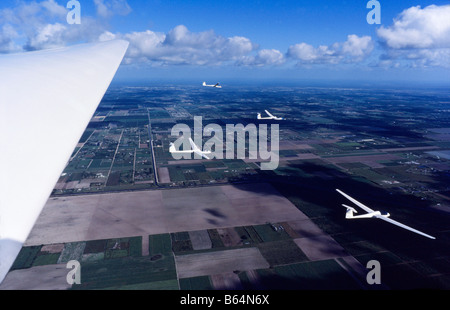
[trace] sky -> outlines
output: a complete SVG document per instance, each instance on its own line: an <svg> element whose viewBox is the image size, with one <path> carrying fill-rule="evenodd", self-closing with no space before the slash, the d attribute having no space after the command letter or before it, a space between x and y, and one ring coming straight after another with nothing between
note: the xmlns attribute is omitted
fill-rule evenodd
<svg viewBox="0 0 450 310"><path fill-rule="evenodd" d="M69 24L66 17L74 7L67 8L68 0L1 0L0 5L0 54L17 53L121 38L131 43L115 79L122 82L199 81L230 83L234 81L309 83L346 83L424 85L450 84L450 1L380 0L376 1L356 0L341 1L307 0L262 1L248 0L205 1L195 0L80 0L80 24ZM372 13L373 2L379 2L380 24L369 24L366 17Z"/></svg>

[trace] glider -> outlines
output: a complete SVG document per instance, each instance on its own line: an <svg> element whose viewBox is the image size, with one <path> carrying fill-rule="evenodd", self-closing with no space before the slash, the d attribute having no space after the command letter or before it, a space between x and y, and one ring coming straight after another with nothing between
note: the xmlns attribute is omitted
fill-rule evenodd
<svg viewBox="0 0 450 310"><path fill-rule="evenodd" d="M189 141L191 146L191 150L181 151L176 150L174 143L170 143L170 145L169 149L170 153L178 154L182 154L193 153L197 154L209 160L210 158L205 154L211 154L211 151L203 151L195 144L191 138L189 138Z"/></svg>
<svg viewBox="0 0 450 310"><path fill-rule="evenodd" d="M218 88L222 88L223 87L218 84L220 83L216 83L215 85L207 85L206 82L203 82L203 86L208 87Z"/></svg>
<svg viewBox="0 0 450 310"><path fill-rule="evenodd" d="M263 120L267 119L268 120L282 120L285 118L277 117L273 115L269 112L266 109L265 112L268 116L269 117L262 117L260 112L259 114L258 112L257 116L257 119Z"/></svg>
<svg viewBox="0 0 450 310"><path fill-rule="evenodd" d="M106 42L83 44L61 48L0 56L0 134L1 138L0 169L0 283L4 280L34 225L77 144L110 84L125 54L129 43L120 39Z"/></svg>
<svg viewBox="0 0 450 310"><path fill-rule="evenodd" d="M434 237L429 235L408 226L398 222L389 218L391 214L378 211L375 211L360 202L348 195L338 189L335 190L368 213L366 214L356 216L353 214L358 212L352 207L342 204L347 210L346 213L346 219L373 218L377 218L411 231L431 239L437 239Z"/></svg>

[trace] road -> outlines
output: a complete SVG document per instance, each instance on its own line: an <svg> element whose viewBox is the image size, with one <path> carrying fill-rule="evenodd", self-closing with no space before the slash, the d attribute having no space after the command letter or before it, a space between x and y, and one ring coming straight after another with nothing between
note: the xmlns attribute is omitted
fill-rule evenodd
<svg viewBox="0 0 450 310"><path fill-rule="evenodd" d="M159 187L158 171L157 170L156 159L154 151L153 139L152 134L151 120L149 110L147 110L149 123L148 127L148 131L150 142L150 146L152 154L152 164L154 173L154 179L155 185Z"/></svg>

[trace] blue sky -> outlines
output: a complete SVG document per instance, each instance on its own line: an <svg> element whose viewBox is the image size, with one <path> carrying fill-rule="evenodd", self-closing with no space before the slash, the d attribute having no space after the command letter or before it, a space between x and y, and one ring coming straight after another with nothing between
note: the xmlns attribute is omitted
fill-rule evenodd
<svg viewBox="0 0 450 310"><path fill-rule="evenodd" d="M38 0L32 1L2 0L0 4L0 53L20 52L116 38L128 40L131 46L115 79L122 81L188 80L207 79L214 81L252 80L259 81L355 81L369 83L450 83L450 1L379 0L381 7L381 25L367 24L366 17L370 10L366 8L367 0L327 1L322 0L308 1L241 1L229 0L225 1L151 0L147 1L129 0L79 0L81 7L81 25L69 25L66 21L68 0Z"/></svg>

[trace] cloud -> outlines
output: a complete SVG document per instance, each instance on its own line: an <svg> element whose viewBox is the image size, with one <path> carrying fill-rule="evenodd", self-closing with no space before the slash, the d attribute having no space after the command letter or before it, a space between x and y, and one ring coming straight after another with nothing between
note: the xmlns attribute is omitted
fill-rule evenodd
<svg viewBox="0 0 450 310"><path fill-rule="evenodd" d="M14 39L19 36L18 35L14 28L10 25L9 24L5 24L0 30L0 53L8 53L17 52L21 50L20 46L16 45L14 41Z"/></svg>
<svg viewBox="0 0 450 310"><path fill-rule="evenodd" d="M290 46L287 53L287 57L298 61L303 64L333 64L357 62L364 60L368 56L370 55L374 47L371 36L366 36L360 37L353 34L347 37L347 41L340 43L335 43L329 46L323 45L319 46L316 48L311 45L304 42Z"/></svg>
<svg viewBox="0 0 450 310"><path fill-rule="evenodd" d="M431 5L422 9L420 6L412 7L403 11L394 21L393 25L386 28L383 26L377 30L377 35L389 48L398 49L423 48L450 48L450 5L439 6Z"/></svg>
<svg viewBox="0 0 450 310"><path fill-rule="evenodd" d="M287 55L290 58L298 60L303 63L331 63L338 62L338 60L336 52L332 50L327 46L319 46L318 48L314 48L312 45L302 42L303 43L296 44L289 47Z"/></svg>
<svg viewBox="0 0 450 310"><path fill-rule="evenodd" d="M109 18L115 15L128 15L132 10L130 6L128 4L126 0L94 0L95 6L96 4L97 13L100 17L107 18Z"/></svg>
<svg viewBox="0 0 450 310"><path fill-rule="evenodd" d="M76 43L97 41L101 35L107 30L108 26L104 17L110 17L116 14L128 14L131 10L125 0L113 0L109 1L95 0L98 10L98 16L94 17L83 15L81 25L68 25L66 20L68 9L63 5L58 4L55 0L47 0L38 2L34 1L26 2L20 1L15 7L0 10L0 25L4 25L0 29L0 53L4 53L37 50L51 48L60 47Z"/></svg>
<svg viewBox="0 0 450 310"><path fill-rule="evenodd" d="M372 52L373 48L372 38L368 36L359 37L356 35L349 35L347 41L342 44L342 51L341 49L342 54L352 57L356 60L360 60L365 57Z"/></svg>
<svg viewBox="0 0 450 310"><path fill-rule="evenodd" d="M48 13L54 16L64 17L67 13L67 11L65 7L58 4L53 0L48 0L43 2L42 1L41 5Z"/></svg>
<svg viewBox="0 0 450 310"><path fill-rule="evenodd" d="M216 34L213 30L196 33L189 31L187 27L183 25L178 25L172 29L166 34L149 30L142 32L136 32L125 34L102 33L101 38L120 38L131 42L125 58L126 63L140 62L144 62L156 64L175 65L219 65L228 62L233 62L238 61L256 49L258 47L245 37L236 36L227 38Z"/></svg>
<svg viewBox="0 0 450 310"><path fill-rule="evenodd" d="M98 41L99 36L104 32L104 26L96 20L90 17L83 17L82 23L76 26L70 25L64 22L60 23L60 22L49 24L36 25L36 26L33 32L29 32L27 36L27 42L23 45L23 49L28 51L37 50L60 47L75 43Z"/></svg>
<svg viewBox="0 0 450 310"><path fill-rule="evenodd" d="M179 25L167 32L158 32L150 30L122 34L109 31L108 20L115 15L126 15L130 13L131 9L126 0L94 0L96 11L96 16L87 16L83 14L81 25L70 25L65 21L69 9L53 0L43 0L39 2L34 0L29 2L19 1L14 8L0 10L0 53L36 50L66 46L74 43L101 41L115 39L123 39L129 41L130 45L124 61L128 64L171 65L217 66L223 65L254 66L258 67L267 66L278 66L284 64L288 58L297 60L301 63L328 63L354 62L364 58L371 50L372 46L371 37L359 37L355 35L350 35L345 43L336 43L330 46L320 46L316 48L304 43L292 45L286 55L275 49L261 49L248 38L239 35L227 37L217 34L212 30L197 32L193 32L183 25Z"/></svg>
<svg viewBox="0 0 450 310"><path fill-rule="evenodd" d="M20 2L17 6L12 9L4 9L0 10L0 22L3 26L0 43L0 51L4 53L7 52L13 52L27 50L34 44L33 42L43 41L54 35L58 35L58 28L60 31L62 24L57 22L64 19L67 13L65 8L59 5L53 0L48 0L38 3L34 1L28 3ZM22 45L15 43L20 41Z"/></svg>
<svg viewBox="0 0 450 310"><path fill-rule="evenodd" d="M275 49L262 49L257 52L256 56L251 55L243 57L237 64L239 65L254 66L276 66L281 65L286 62L283 53Z"/></svg>
<svg viewBox="0 0 450 310"><path fill-rule="evenodd" d="M177 26L166 33L157 32L149 30L122 34L109 31L108 18L118 14L126 15L132 11L126 0L93 0L96 7L96 17L88 16L83 14L80 25L69 25L66 20L68 9L54 0L20 2L13 8L0 10L0 53L38 50L65 46L76 43L102 41L118 38L130 41L130 46L124 63L147 63L153 65L219 65L233 63L237 63L258 49L257 45L249 39L242 36L223 37L212 30L200 32L192 32L184 25ZM271 62L275 63L265 51L261 51L254 57L253 62L260 64Z"/></svg>
<svg viewBox="0 0 450 310"><path fill-rule="evenodd" d="M7 8L0 10L0 23L5 24L7 23L13 25L18 26L22 29L28 30L36 25L51 23L57 20L61 20L66 17L67 11L65 7L58 4L53 0L48 0L38 3L34 1L29 3L21 2L15 7L12 9Z"/></svg>
<svg viewBox="0 0 450 310"><path fill-rule="evenodd" d="M385 50L382 56L383 60L401 60L406 66L415 67L422 67L437 66L450 68L450 5L437 6L431 5L424 8L417 6L409 8L400 13L391 26L387 27L382 26L377 30L377 34L381 43Z"/></svg>

